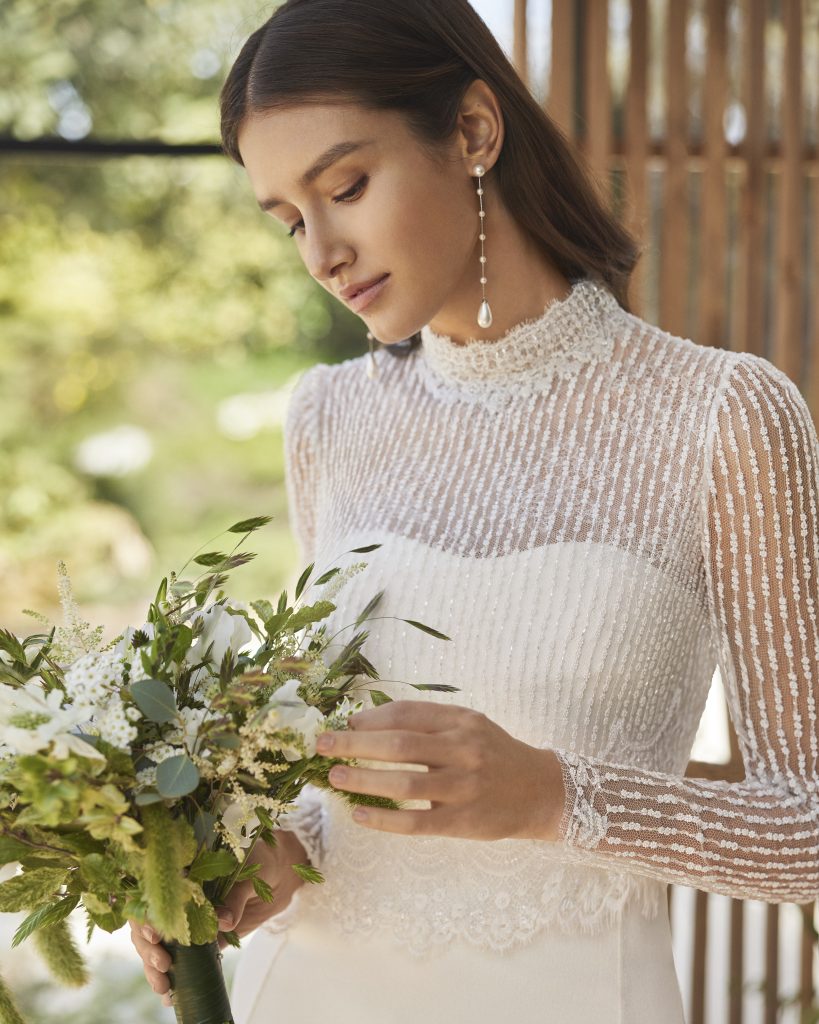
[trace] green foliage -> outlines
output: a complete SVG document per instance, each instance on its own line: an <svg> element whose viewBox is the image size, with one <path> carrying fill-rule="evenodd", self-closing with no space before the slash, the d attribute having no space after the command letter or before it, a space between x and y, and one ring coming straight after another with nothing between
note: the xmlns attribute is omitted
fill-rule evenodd
<svg viewBox="0 0 819 1024"><path fill-rule="evenodd" d="M226 876L238 868L238 863L234 854L227 850L223 849L215 851L205 850L201 852L191 866L188 877L196 881L207 881Z"/></svg>
<svg viewBox="0 0 819 1024"><path fill-rule="evenodd" d="M145 855L143 868L144 874L144 889L151 921L165 938L177 940L187 945L190 941L190 931L186 913L187 893L182 882L185 867L190 863L195 851L195 837L186 822L172 816L164 804L153 804L142 809L142 823L144 827ZM190 841L186 839L185 829L190 830Z"/></svg>
<svg viewBox="0 0 819 1024"><path fill-rule="evenodd" d="M10 991L0 976L0 1024L26 1024L19 1011L16 1003Z"/></svg>
<svg viewBox="0 0 819 1024"><path fill-rule="evenodd" d="M158 791L164 798L178 798L194 791L199 783L199 772L195 765L187 755L181 754L166 759L157 766L156 778Z"/></svg>
<svg viewBox="0 0 819 1024"><path fill-rule="evenodd" d="M133 699L146 718L157 723L166 723L172 721L178 713L178 709L175 697L168 684L156 679L146 678L130 684L130 691Z"/></svg>
<svg viewBox="0 0 819 1024"><path fill-rule="evenodd" d="M53 894L65 881L68 873L67 868L39 868L16 875L0 884L0 912L19 912Z"/></svg>
<svg viewBox="0 0 819 1024"><path fill-rule="evenodd" d="M40 928L52 925L66 918L78 905L79 899L78 895L68 895L60 899L44 904L28 915L17 929L13 938L12 947L16 947L30 935Z"/></svg>
<svg viewBox="0 0 819 1024"><path fill-rule="evenodd" d="M67 920L64 919L34 931L33 939L35 945L55 979L63 984L71 986L82 986L89 981L87 966L72 936Z"/></svg>

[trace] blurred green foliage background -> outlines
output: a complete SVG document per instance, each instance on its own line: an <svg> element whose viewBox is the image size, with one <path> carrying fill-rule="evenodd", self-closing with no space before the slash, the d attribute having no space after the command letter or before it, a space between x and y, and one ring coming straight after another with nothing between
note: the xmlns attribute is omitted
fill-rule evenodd
<svg viewBox="0 0 819 1024"><path fill-rule="evenodd" d="M0 163L0 622L22 633L36 632L36 622L19 612L28 606L56 616L56 561L64 557L83 609L114 632L137 617L160 577L238 519L266 513L275 520L251 539L258 558L235 574L233 589L239 598L274 595L296 569L296 552L286 521L281 428L287 397L301 370L318 359L331 362L367 350L363 324L310 279L284 229L258 210L245 172L222 155L194 157L42 155L4 153ZM218 91L244 39L273 12L276 5L218 0L145 0L15 0L0 5L0 135L17 138L158 139L169 143L218 142Z"/></svg>

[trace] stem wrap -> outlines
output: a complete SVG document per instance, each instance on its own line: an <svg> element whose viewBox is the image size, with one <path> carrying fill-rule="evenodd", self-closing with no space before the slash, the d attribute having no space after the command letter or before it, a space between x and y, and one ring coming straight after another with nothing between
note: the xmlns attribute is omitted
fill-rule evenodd
<svg viewBox="0 0 819 1024"><path fill-rule="evenodd" d="M178 1024L234 1024L221 964L221 956L218 941L205 944L185 946L175 942L164 943L173 961L168 973L173 994L173 1003Z"/></svg>

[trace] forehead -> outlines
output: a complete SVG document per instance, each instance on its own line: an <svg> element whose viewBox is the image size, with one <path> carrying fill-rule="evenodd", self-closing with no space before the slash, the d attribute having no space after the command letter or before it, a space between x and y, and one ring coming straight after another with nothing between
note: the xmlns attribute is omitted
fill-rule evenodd
<svg viewBox="0 0 819 1024"><path fill-rule="evenodd" d="M319 157L335 144L352 141L374 140L366 149L372 151L391 142L401 130L399 118L390 112L369 110L358 105L345 103L291 106L251 116L242 126L238 138L240 152L258 200L273 194L288 200L301 190L300 179Z"/></svg>

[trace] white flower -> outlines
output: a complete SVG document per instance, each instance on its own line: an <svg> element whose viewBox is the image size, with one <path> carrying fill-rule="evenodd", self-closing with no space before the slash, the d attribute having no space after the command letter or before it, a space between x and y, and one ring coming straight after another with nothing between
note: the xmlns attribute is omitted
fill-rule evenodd
<svg viewBox="0 0 819 1024"><path fill-rule="evenodd" d="M247 610L241 602L235 602L232 606L212 604L195 612L189 621L192 627L197 620L202 620L204 624L203 632L186 654L185 661L190 666L202 661L211 643L213 647L209 659L214 665L219 666L228 647L230 647L234 657L243 652L245 647L255 639L253 632L243 615L231 613L231 608Z"/></svg>
<svg viewBox="0 0 819 1024"><path fill-rule="evenodd" d="M175 729L166 734L169 741L183 743L190 753L197 752L197 743L202 726L207 721L219 717L218 713L208 708L194 708L185 706L179 709L177 719L178 724ZM201 755L203 751L198 751Z"/></svg>
<svg viewBox="0 0 819 1024"><path fill-rule="evenodd" d="M65 682L66 692L72 704L79 710L84 710L87 717L102 705L106 704L112 695L118 691L122 684L122 677L125 670L125 664L122 656L114 650L99 653L93 652L85 655L73 662L65 672Z"/></svg>
<svg viewBox="0 0 819 1024"><path fill-rule="evenodd" d="M131 743L138 736L138 729L128 720L133 718L132 712L137 711L137 717L142 717L138 710L132 707L125 708L120 697L116 695L110 699L101 712L93 717L92 722L102 738L116 747L128 751Z"/></svg>
<svg viewBox="0 0 819 1024"><path fill-rule="evenodd" d="M252 843L250 834L259 824L259 820L254 812L248 807L244 807L241 802L236 801L228 804L222 812L221 821L223 826L232 836L240 848L245 849ZM241 827L245 825L246 836L241 835Z"/></svg>
<svg viewBox="0 0 819 1024"><path fill-rule="evenodd" d="M302 681L294 678L286 681L272 696L269 706L269 716L265 724L266 731L291 728L304 736L304 751L300 750L292 745L282 745L281 750L287 760L292 761L315 755L316 751L315 743L317 734L325 727L325 718L318 708L308 705L296 692Z"/></svg>
<svg viewBox="0 0 819 1024"><path fill-rule="evenodd" d="M0 684L0 742L16 753L31 754L50 749L56 758L62 760L73 754L80 756L104 760L104 756L93 747L69 730L79 725L87 717L84 708L61 707L64 694L58 687L46 693L41 679L35 677L21 687L16 687Z"/></svg>

